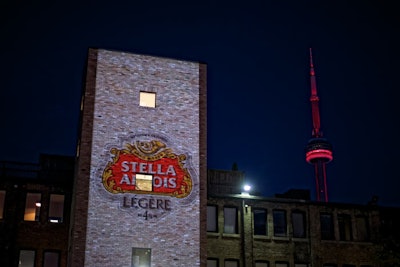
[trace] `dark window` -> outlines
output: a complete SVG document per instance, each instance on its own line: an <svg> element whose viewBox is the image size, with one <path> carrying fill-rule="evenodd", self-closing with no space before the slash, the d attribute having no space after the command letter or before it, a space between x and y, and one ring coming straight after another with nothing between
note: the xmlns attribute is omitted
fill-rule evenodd
<svg viewBox="0 0 400 267"><path fill-rule="evenodd" d="M328 264L323 264L323 267L337 267L337 264L327 263Z"/></svg>
<svg viewBox="0 0 400 267"><path fill-rule="evenodd" d="M64 219L64 195L58 194L51 194L50 196L49 215L49 221L53 223L62 223Z"/></svg>
<svg viewBox="0 0 400 267"><path fill-rule="evenodd" d="M58 267L59 265L60 253L55 251L45 251L44 254L44 260L43 267Z"/></svg>
<svg viewBox="0 0 400 267"><path fill-rule="evenodd" d="M218 231L217 224L217 206L212 205L208 205L207 208L207 231L210 232L216 232Z"/></svg>
<svg viewBox="0 0 400 267"><path fill-rule="evenodd" d="M254 222L254 235L267 235L267 211L264 209L253 209L253 213L254 219L253 224Z"/></svg>
<svg viewBox="0 0 400 267"><path fill-rule="evenodd" d="M208 258L207 261L207 267L217 267L219 266L218 259L212 258Z"/></svg>
<svg viewBox="0 0 400 267"><path fill-rule="evenodd" d="M351 220L351 216L347 214L338 214L338 218L339 236L340 240L347 241L352 240L352 233Z"/></svg>
<svg viewBox="0 0 400 267"><path fill-rule="evenodd" d="M6 191L2 190L0 190L0 219L3 219L4 213L4 207L5 199Z"/></svg>
<svg viewBox="0 0 400 267"><path fill-rule="evenodd" d="M35 265L35 251L31 250L20 250L19 257L19 267L34 267Z"/></svg>
<svg viewBox="0 0 400 267"><path fill-rule="evenodd" d="M287 230L286 211L284 210L274 210L273 213L274 232L274 236L286 236L287 234Z"/></svg>
<svg viewBox="0 0 400 267"><path fill-rule="evenodd" d="M151 249L149 248L132 248L132 267L150 267L151 265Z"/></svg>
<svg viewBox="0 0 400 267"><path fill-rule="evenodd" d="M362 241L367 241L370 239L368 217L366 216L359 216L357 217L356 218L356 222L357 240Z"/></svg>
<svg viewBox="0 0 400 267"><path fill-rule="evenodd" d="M228 259L224 261L224 266L227 267L239 267L239 260L233 259Z"/></svg>
<svg viewBox="0 0 400 267"><path fill-rule="evenodd" d="M269 262L267 261L256 261L255 263L255 267L269 267Z"/></svg>
<svg viewBox="0 0 400 267"><path fill-rule="evenodd" d="M238 223L237 212L237 208L233 207L224 207L224 233L235 234L239 233L238 232Z"/></svg>
<svg viewBox="0 0 400 267"><path fill-rule="evenodd" d="M276 262L275 265L275 267L288 267L289 266L288 262Z"/></svg>
<svg viewBox="0 0 400 267"><path fill-rule="evenodd" d="M300 211L293 211L292 214L292 219L293 233L293 237L299 238L303 238L306 237L306 226L305 213Z"/></svg>
<svg viewBox="0 0 400 267"><path fill-rule="evenodd" d="M332 214L328 213L321 213L320 216L321 235L321 239L326 240L333 240L334 238L334 231Z"/></svg>

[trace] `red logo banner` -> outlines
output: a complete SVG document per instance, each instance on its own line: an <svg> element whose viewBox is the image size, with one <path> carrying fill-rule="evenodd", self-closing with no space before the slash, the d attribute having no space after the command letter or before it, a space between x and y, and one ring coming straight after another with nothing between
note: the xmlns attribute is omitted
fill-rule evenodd
<svg viewBox="0 0 400 267"><path fill-rule="evenodd" d="M184 167L185 155L175 155L170 148L166 148L166 145L160 141L154 140L149 142L144 142L138 141L133 145L128 143L124 149L112 148L110 152L114 155L111 161L107 165L103 172L102 179L103 184L106 190L114 194L123 193L167 195L179 198L187 197L192 189L192 180L188 170Z"/></svg>

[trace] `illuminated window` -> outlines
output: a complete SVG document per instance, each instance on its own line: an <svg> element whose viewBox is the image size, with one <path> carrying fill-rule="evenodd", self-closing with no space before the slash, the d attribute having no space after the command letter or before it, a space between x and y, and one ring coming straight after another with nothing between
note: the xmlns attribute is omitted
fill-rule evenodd
<svg viewBox="0 0 400 267"><path fill-rule="evenodd" d="M333 240L334 238L334 231L332 214L328 213L321 213L320 216L321 237L321 239L326 240Z"/></svg>
<svg viewBox="0 0 400 267"><path fill-rule="evenodd" d="M26 203L25 207L24 220L27 221L39 221L40 212L41 204L41 194L39 193L27 193L26 198Z"/></svg>
<svg viewBox="0 0 400 267"><path fill-rule="evenodd" d="M266 261L256 261L255 263L255 267L269 267L269 263Z"/></svg>
<svg viewBox="0 0 400 267"><path fill-rule="evenodd" d="M35 266L34 261L35 263L35 251L31 250L20 250L19 257L19 263L18 267L33 267Z"/></svg>
<svg viewBox="0 0 400 267"><path fill-rule="evenodd" d="M2 190L0 190L0 219L3 219L4 217L4 207L5 199L6 191Z"/></svg>
<svg viewBox="0 0 400 267"><path fill-rule="evenodd" d="M351 220L351 216L347 214L339 214L338 217L339 234L340 240L347 241L353 240L352 239L352 233Z"/></svg>
<svg viewBox="0 0 400 267"><path fill-rule="evenodd" d="M151 265L151 249L147 248L133 248L132 251L132 267L150 267Z"/></svg>
<svg viewBox="0 0 400 267"><path fill-rule="evenodd" d="M207 261L207 267L218 267L219 265L218 263L218 259L208 258Z"/></svg>
<svg viewBox="0 0 400 267"><path fill-rule="evenodd" d="M135 186L136 190L143 191L152 191L153 183L153 176L149 174L136 174L136 184Z"/></svg>
<svg viewBox="0 0 400 267"><path fill-rule="evenodd" d="M44 260L43 267L57 267L59 266L59 262L60 254L59 252L51 251L45 251L44 254Z"/></svg>
<svg viewBox="0 0 400 267"><path fill-rule="evenodd" d="M237 220L238 222L237 215L237 208L233 207L224 207L224 233L232 234L236 234L238 233Z"/></svg>
<svg viewBox="0 0 400 267"><path fill-rule="evenodd" d="M239 261L234 259L228 259L230 260L225 260L224 262L224 266L227 267L239 267Z"/></svg>
<svg viewBox="0 0 400 267"><path fill-rule="evenodd" d="M267 235L267 211L264 209L253 209L253 219L254 235Z"/></svg>
<svg viewBox="0 0 400 267"><path fill-rule="evenodd" d="M210 232L216 232L218 231L217 222L217 206L209 205L207 207L207 231Z"/></svg>
<svg viewBox="0 0 400 267"><path fill-rule="evenodd" d="M357 240L362 241L367 241L370 239L369 236L369 228L368 217L366 216L357 216L356 219Z"/></svg>
<svg viewBox="0 0 400 267"><path fill-rule="evenodd" d="M292 221L293 233L293 237L298 238L305 238L306 236L306 230L305 213L300 211L293 211L292 214Z"/></svg>
<svg viewBox="0 0 400 267"><path fill-rule="evenodd" d="M50 196L49 215L49 221L53 223L61 223L63 222L64 208L64 195L55 194L51 194Z"/></svg>
<svg viewBox="0 0 400 267"><path fill-rule="evenodd" d="M141 91L140 94L140 104L138 105L145 107L150 107L155 108L156 104L156 93L152 92L147 92Z"/></svg>
<svg viewBox="0 0 400 267"><path fill-rule="evenodd" d="M286 236L287 234L287 230L286 211L284 210L274 210L273 213L274 234L274 236Z"/></svg>

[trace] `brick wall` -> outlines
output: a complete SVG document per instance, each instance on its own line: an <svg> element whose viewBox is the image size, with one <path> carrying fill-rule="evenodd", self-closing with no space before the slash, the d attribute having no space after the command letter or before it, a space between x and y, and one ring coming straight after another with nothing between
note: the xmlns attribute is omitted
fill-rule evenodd
<svg viewBox="0 0 400 267"><path fill-rule="evenodd" d="M201 266L205 266L205 243L206 163L206 89L205 66L198 63L102 50L90 49L89 54L87 79L82 118L82 129L75 189L74 217L71 230L70 266L132 266L132 247L151 248L151 266ZM189 172L193 185L190 195L182 198L164 195L126 193L112 193L106 190L102 182L102 176L107 165L113 161L112 149L122 150L129 144L139 142L149 142L153 140L160 141L176 155L185 155L184 166ZM147 210L139 206L124 208L124 196L128 199L136 198L151 199L155 201L170 201L170 210L155 209ZM156 108L139 107L139 91L156 92Z"/></svg>

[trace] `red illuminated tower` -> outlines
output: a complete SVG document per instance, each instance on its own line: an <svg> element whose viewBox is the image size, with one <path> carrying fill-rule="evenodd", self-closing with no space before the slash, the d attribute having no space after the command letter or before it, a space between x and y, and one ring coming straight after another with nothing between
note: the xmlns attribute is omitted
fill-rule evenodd
<svg viewBox="0 0 400 267"><path fill-rule="evenodd" d="M309 141L306 147L306 161L311 164L313 164L315 169L315 173L317 196L317 201L323 201L328 202L327 180L326 177L326 164L330 162L333 158L332 151L332 146L323 136L320 126L319 101L317 93L316 80L312 56L312 51L310 47L310 71L311 93L310 102L311 100L312 114L312 120L313 124L312 137Z"/></svg>

